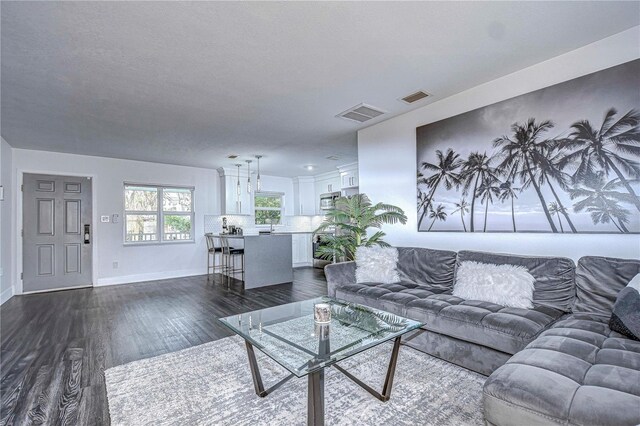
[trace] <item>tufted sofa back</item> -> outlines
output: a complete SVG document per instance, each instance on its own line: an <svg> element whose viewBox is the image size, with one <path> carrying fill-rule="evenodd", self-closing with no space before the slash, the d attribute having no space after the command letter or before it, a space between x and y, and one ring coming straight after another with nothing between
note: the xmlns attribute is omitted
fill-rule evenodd
<svg viewBox="0 0 640 426"><path fill-rule="evenodd" d="M606 316L610 316L614 302L620 290L625 287L634 276L640 272L640 260L623 259L595 256L587 256L579 259L576 271L576 299L573 312L588 312Z"/></svg>
<svg viewBox="0 0 640 426"><path fill-rule="evenodd" d="M427 287L435 293L451 293L453 289L455 264L456 264L456 252L450 251L428 249L424 248L402 247L398 247L399 258L398 261L398 270L401 281Z"/></svg>

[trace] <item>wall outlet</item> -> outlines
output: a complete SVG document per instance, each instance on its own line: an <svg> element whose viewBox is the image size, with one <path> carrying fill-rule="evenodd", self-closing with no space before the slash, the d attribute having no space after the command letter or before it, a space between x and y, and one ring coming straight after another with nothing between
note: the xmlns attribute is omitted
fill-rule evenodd
<svg viewBox="0 0 640 426"><path fill-rule="evenodd" d="M119 265L120 264L116 261L114 261L113 264L113 269L118 269Z"/></svg>
<svg viewBox="0 0 640 426"><path fill-rule="evenodd" d="M101 223L109 223L110 221L110 216L106 215L102 215L101 218Z"/></svg>
<svg viewBox="0 0 640 426"><path fill-rule="evenodd" d="M118 223L119 219L119 215L117 214L113 214L112 217L112 223Z"/></svg>

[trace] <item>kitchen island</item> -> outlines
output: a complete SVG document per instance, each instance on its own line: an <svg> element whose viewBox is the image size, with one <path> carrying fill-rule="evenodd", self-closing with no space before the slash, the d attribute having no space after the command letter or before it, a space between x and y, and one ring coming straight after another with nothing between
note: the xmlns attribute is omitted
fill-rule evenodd
<svg viewBox="0 0 640 426"><path fill-rule="evenodd" d="M220 236L228 238L230 247L240 248L240 244L244 244L244 265L245 269L244 280L244 288L249 289L284 283L293 282L292 255L292 235L282 234L241 235L221 234Z"/></svg>

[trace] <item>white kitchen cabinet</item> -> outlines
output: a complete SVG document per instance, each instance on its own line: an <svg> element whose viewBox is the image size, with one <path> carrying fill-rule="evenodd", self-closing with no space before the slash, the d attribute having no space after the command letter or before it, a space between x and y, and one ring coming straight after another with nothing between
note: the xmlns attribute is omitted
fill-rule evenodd
<svg viewBox="0 0 640 426"><path fill-rule="evenodd" d="M352 188L358 186L358 175L352 172L347 172L349 173L345 173L342 177L342 189Z"/></svg>
<svg viewBox="0 0 640 426"><path fill-rule="evenodd" d="M321 175L316 176L316 194L319 200L320 194L335 192L341 191L341 184L340 175L338 171L334 172L328 173Z"/></svg>
<svg viewBox="0 0 640 426"><path fill-rule="evenodd" d="M294 195L294 215L316 215L315 179L312 177L293 177Z"/></svg>
<svg viewBox="0 0 640 426"><path fill-rule="evenodd" d="M338 168L340 173L341 179L341 189L353 188L359 186L358 176L358 172L357 163L352 163Z"/></svg>
<svg viewBox="0 0 640 426"><path fill-rule="evenodd" d="M249 215L253 214L253 192L248 193L246 185L247 179L246 171L240 174L240 193L238 196L237 186L238 178L237 173L237 169L221 168L217 170L220 176L221 215Z"/></svg>
<svg viewBox="0 0 640 426"><path fill-rule="evenodd" d="M311 266L313 265L312 244L312 233L294 233L292 236L292 261L293 267Z"/></svg>

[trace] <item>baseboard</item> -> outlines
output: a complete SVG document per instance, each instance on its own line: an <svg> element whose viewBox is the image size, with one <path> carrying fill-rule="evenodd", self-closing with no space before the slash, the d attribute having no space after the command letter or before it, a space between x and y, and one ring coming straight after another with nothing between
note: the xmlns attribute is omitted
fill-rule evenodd
<svg viewBox="0 0 640 426"><path fill-rule="evenodd" d="M161 272L153 273L139 274L120 276L116 277L98 278L97 282L94 285L94 287L127 284L147 281L151 281L183 277L199 275L206 275L206 269L190 269L188 270L181 270Z"/></svg>
<svg viewBox="0 0 640 426"><path fill-rule="evenodd" d="M313 262L300 262L296 263L293 263L293 267L295 268L298 267L306 267L313 266Z"/></svg>
<svg viewBox="0 0 640 426"><path fill-rule="evenodd" d="M87 288L91 288L93 286L89 285L81 285L79 286L67 287L53 288L40 290L23 292L22 295L28 295L35 294L48 293L53 292L70 290Z"/></svg>
<svg viewBox="0 0 640 426"><path fill-rule="evenodd" d="M11 286L10 287L0 294L0 305L4 304L7 301L14 295L14 288L15 287Z"/></svg>

